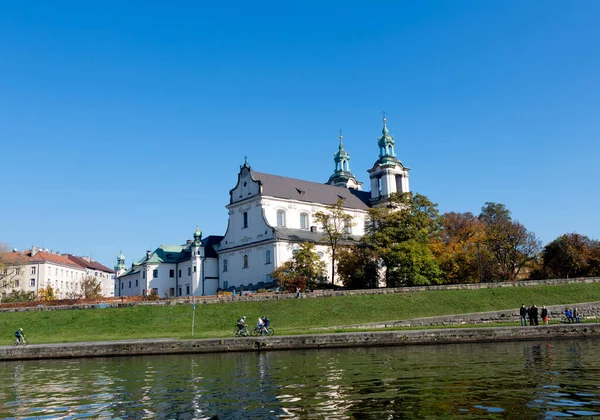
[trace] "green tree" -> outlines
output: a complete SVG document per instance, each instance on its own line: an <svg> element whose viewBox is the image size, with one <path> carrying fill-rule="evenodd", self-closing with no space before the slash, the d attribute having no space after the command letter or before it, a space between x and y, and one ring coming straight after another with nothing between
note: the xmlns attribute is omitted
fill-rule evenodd
<svg viewBox="0 0 600 420"><path fill-rule="evenodd" d="M529 231L519 221L513 221L510 213L503 204L486 202L478 219L483 221L486 228L485 249L482 255L483 264L486 278L496 281L514 281L518 279L522 270L529 264L533 263L539 255L541 248L541 243L534 233Z"/></svg>
<svg viewBox="0 0 600 420"><path fill-rule="evenodd" d="M377 288L379 285L379 268L378 257L369 247L353 245L352 246L339 248L337 269L338 275L345 287L350 288Z"/></svg>
<svg viewBox="0 0 600 420"><path fill-rule="evenodd" d="M329 246L329 250L331 255L331 274L332 272L331 283L333 287L335 283L335 275L337 259L337 254L340 244L344 239L349 237L349 232L353 224L353 217L345 212L343 206L344 202L342 198L337 200L336 204L328 206L326 211L319 211L315 213L315 220L320 223L324 232L324 237Z"/></svg>
<svg viewBox="0 0 600 420"><path fill-rule="evenodd" d="M393 286L437 283L441 281L441 273L428 245L430 241L439 235L441 227L437 204L432 203L427 197L419 194L405 193L398 193L390 195L387 206L377 207L369 210L371 221L363 240L366 245L370 246L382 261L385 269L386 286Z"/></svg>
<svg viewBox="0 0 600 420"><path fill-rule="evenodd" d="M595 274L600 258L600 241L592 240L589 237L575 233L568 233L560 236L545 246L541 257L542 261L541 274L534 277L556 278L583 277L597 275Z"/></svg>
<svg viewBox="0 0 600 420"><path fill-rule="evenodd" d="M271 274L272 278L276 279L280 286L290 291L294 291L298 286L302 289L310 288L314 288L315 284L321 282L325 275L325 264L315 251L316 246L314 243L304 242L296 251L291 259L280 266Z"/></svg>

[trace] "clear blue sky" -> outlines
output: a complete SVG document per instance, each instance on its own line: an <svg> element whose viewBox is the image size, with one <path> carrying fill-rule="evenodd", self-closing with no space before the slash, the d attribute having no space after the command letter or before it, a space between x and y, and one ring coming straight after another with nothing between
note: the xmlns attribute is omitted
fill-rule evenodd
<svg viewBox="0 0 600 420"><path fill-rule="evenodd" d="M324 183L334 170L333 156L341 127L354 174L368 187L367 169L377 160L382 110L386 111L399 159L411 169L411 188L438 203L441 211L478 212L486 200L502 203L545 243L568 231L600 239L599 199L600 115L600 1L557 1L297 2L101 1L43 1L0 1L0 149L3 183L0 211L0 240L20 249L36 245L81 255L90 255L112 267L121 248L129 264L162 243L179 244L191 237L197 223L205 234L224 234L227 223L226 203L246 154L254 170Z"/></svg>

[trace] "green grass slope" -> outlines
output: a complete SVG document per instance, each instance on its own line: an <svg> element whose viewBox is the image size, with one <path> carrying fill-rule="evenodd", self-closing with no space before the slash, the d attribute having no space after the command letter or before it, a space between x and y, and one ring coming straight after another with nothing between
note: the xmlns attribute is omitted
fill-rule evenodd
<svg viewBox="0 0 600 420"><path fill-rule="evenodd" d="M465 313L512 309L518 310L521 304L552 305L600 301L600 283L469 290L417 292L402 294L351 296L326 298L196 305L194 338L223 337L231 336L237 319L244 315L248 317L248 325L253 328L259 316L266 315L272 320L272 326L278 335L308 333L311 328ZM114 309L68 310L36 312L0 313L0 346L9 344L17 328L23 327L31 343L42 343L152 338L191 338L192 304L173 306L142 306Z"/></svg>

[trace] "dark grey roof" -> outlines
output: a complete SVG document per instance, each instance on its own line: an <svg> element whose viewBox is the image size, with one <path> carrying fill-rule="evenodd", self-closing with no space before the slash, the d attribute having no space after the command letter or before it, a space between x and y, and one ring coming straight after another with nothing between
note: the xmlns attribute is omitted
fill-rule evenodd
<svg viewBox="0 0 600 420"><path fill-rule="evenodd" d="M218 256L213 246L221 242L224 237L224 236L211 235L207 237L202 239L202 243L205 248L205 257L210 258L218 258Z"/></svg>
<svg viewBox="0 0 600 420"><path fill-rule="evenodd" d="M328 205L334 205L340 198L344 199L344 207L365 210L369 208L370 193L368 192L312 182L252 171L252 178L261 182L262 186L262 195L286 199L292 199L307 202L313 202Z"/></svg>
<svg viewBox="0 0 600 420"><path fill-rule="evenodd" d="M309 230L285 228L278 227L276 230L276 235L277 239L287 240L293 242L308 242L327 243L327 239L323 231L313 232ZM339 242L346 244L351 243L360 239L360 236L348 235Z"/></svg>

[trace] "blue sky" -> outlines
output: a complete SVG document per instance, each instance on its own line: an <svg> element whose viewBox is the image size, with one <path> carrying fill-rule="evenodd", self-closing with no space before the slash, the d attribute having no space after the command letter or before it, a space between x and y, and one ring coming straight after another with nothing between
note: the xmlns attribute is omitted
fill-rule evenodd
<svg viewBox="0 0 600 420"><path fill-rule="evenodd" d="M34 245L89 256L112 267L121 248L129 264L162 243L179 244L191 237L197 223L205 234L225 234L229 193L246 154L254 170L324 183L334 170L333 157L341 128L354 175L368 186L367 171L377 158L382 113L385 109L399 159L411 169L411 188L438 203L440 211L477 212L486 201L501 202L545 243L568 231L600 238L598 181L600 150L600 1L530 1L296 2L270 2L128 1L83 2L79 1L0 1L0 152L3 178L0 241L21 249Z"/></svg>

